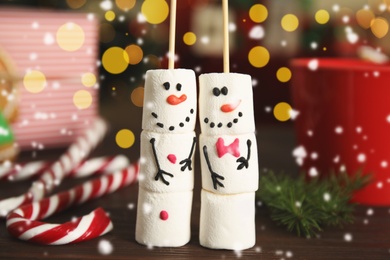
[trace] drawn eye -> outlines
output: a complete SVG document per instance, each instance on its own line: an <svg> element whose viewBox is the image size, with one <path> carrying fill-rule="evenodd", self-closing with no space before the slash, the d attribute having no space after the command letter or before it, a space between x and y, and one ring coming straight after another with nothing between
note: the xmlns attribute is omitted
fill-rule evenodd
<svg viewBox="0 0 390 260"><path fill-rule="evenodd" d="M180 91L181 91L182 86L179 82L176 86L177 90Z"/></svg>
<svg viewBox="0 0 390 260"><path fill-rule="evenodd" d="M228 93L228 89L225 85L221 90L221 93L226 96Z"/></svg>
<svg viewBox="0 0 390 260"><path fill-rule="evenodd" d="M163 82L163 86L164 86L166 90L169 90L170 86L170 83L169 82L165 82L164 84Z"/></svg>
<svg viewBox="0 0 390 260"><path fill-rule="evenodd" d="M219 89L215 87L214 89L213 87L213 94L218 97L220 94L221 93Z"/></svg>

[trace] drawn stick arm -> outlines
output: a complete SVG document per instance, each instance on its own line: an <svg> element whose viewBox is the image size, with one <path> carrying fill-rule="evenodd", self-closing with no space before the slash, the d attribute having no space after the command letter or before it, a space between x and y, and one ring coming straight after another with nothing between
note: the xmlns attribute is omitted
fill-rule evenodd
<svg viewBox="0 0 390 260"><path fill-rule="evenodd" d="M164 175L169 175L167 176L173 177L173 174L172 174L161 169L158 158L155 146L155 138L153 138L150 140L151 146L152 144L152 149L154 157L157 167L158 170L156 174L154 179L157 181L161 178L162 182L167 185L169 185L169 183L166 179L165 181Z"/></svg>
<svg viewBox="0 0 390 260"><path fill-rule="evenodd" d="M211 177L213 184L214 189L217 190L217 186L224 187L223 183L217 179L224 180L224 177L220 175L213 171L209 158L208 152L207 149L207 145L203 146L203 153L209 170L211 175Z"/></svg>

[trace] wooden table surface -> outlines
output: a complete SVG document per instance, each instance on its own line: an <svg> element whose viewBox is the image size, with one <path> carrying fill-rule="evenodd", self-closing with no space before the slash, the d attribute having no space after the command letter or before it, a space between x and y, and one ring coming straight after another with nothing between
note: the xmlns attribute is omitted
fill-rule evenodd
<svg viewBox="0 0 390 260"><path fill-rule="evenodd" d="M52 223L67 221L74 216L80 216L88 213L97 207L102 207L110 213L114 226L113 231L102 237L77 244L60 246L47 246L37 245L21 241L11 237L7 232L4 220L0 220L0 259L203 259L327 259L390 259L390 207L376 207L358 206L355 214L356 218L355 223L341 228L329 228L322 232L315 238L310 239L298 237L272 222L265 207L257 205L256 210L256 223L257 241L254 248L240 252L221 250L210 250L200 246L198 236L199 231L200 191L200 182L199 161L197 157L196 181L192 217L192 237L190 243L180 248L148 248L138 244L135 240L135 229L136 209L138 186L134 185L123 189L115 193L70 209L51 217L46 221ZM291 155L291 151L295 145L293 131L291 127L266 126L258 128L258 137L260 164L261 170L266 169L282 170L294 174L298 171ZM139 157L139 143L136 142L132 148L125 150L118 148L115 144L114 134L116 130L127 126L119 123L91 155L109 155L117 153L125 153L133 162ZM15 184L1 182L0 187L0 198L23 193L30 185L29 181ZM98 249L99 240L109 240L114 249L110 255L102 255ZM35 158L57 158L64 149L45 151L39 151L35 154ZM57 190L62 190L73 186L83 180L65 180ZM32 152L22 153L21 159L31 159ZM133 125L134 133L138 136L140 129ZM344 240L345 235L350 235L353 239L349 241Z"/></svg>

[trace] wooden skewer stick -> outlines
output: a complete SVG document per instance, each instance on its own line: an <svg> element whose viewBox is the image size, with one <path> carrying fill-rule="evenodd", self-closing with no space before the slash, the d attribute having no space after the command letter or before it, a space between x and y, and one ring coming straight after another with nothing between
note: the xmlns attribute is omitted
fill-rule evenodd
<svg viewBox="0 0 390 260"><path fill-rule="evenodd" d="M176 0L171 0L170 11L170 15L169 42L168 64L168 69L174 69L175 55L175 39L176 19Z"/></svg>
<svg viewBox="0 0 390 260"><path fill-rule="evenodd" d="M224 36L223 55L223 67L224 73L228 73L230 72L229 63L229 30L228 7L228 0L222 0L223 18L223 30Z"/></svg>

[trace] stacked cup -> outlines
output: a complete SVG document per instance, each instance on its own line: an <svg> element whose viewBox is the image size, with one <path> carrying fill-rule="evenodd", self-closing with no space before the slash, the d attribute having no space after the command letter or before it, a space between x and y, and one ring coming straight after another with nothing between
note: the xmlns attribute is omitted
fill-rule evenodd
<svg viewBox="0 0 390 260"><path fill-rule="evenodd" d="M136 241L147 246L156 246L171 247L182 246L190 241L190 225L194 180L194 156L196 144L196 136L194 131L196 119L197 97L195 73L191 70L184 69L148 70L145 79L144 101L141 140L141 155L139 179L139 190L136 227Z"/></svg>
<svg viewBox="0 0 390 260"><path fill-rule="evenodd" d="M251 77L245 74L229 73L212 73L199 75L199 113L201 129L200 140L200 150L202 182L200 225L200 245L215 249L224 249L241 250L249 248L255 245L255 192L258 188L258 160L254 118L252 86Z"/></svg>

